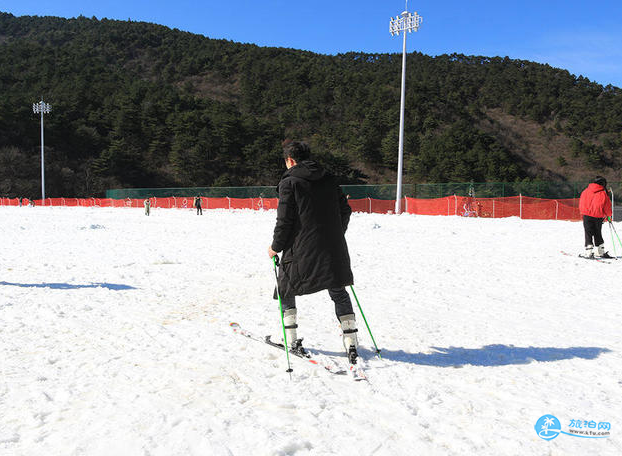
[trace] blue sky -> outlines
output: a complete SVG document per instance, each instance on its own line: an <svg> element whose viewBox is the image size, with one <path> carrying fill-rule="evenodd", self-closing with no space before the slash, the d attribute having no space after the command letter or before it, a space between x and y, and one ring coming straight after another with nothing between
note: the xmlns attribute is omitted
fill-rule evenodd
<svg viewBox="0 0 622 456"><path fill-rule="evenodd" d="M125 20L130 19L152 22L207 36L266 46L286 47L328 54L352 51L375 52L401 52L401 38L389 36L388 20L405 10L405 0L306 0L231 0L175 1L149 0L127 1L25 0L0 0L0 10L17 15L51 15L65 17L83 16ZM589 78L604 85L611 84L622 88L622 0L583 1L575 0L527 0L517 1L491 0L449 1L409 0L408 11L417 11L424 19L420 31L408 36L408 52L418 51L431 55L457 52L470 55L503 56L546 63Z"/></svg>

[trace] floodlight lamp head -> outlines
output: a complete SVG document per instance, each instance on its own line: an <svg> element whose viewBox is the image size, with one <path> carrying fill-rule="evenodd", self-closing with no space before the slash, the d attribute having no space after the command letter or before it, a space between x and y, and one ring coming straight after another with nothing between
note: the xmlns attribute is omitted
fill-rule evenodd
<svg viewBox="0 0 622 456"><path fill-rule="evenodd" d="M392 37L399 33L399 25L397 22L397 20L395 20L392 18L391 18L389 26L389 31Z"/></svg>
<svg viewBox="0 0 622 456"><path fill-rule="evenodd" d="M39 113L44 113L42 114L50 113L51 111L51 105L42 101L37 103L33 103L33 112L38 114Z"/></svg>

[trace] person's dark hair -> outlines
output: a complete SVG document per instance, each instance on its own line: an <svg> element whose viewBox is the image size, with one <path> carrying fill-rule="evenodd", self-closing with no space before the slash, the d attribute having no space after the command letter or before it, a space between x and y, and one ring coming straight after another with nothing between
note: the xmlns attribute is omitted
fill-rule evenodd
<svg viewBox="0 0 622 456"><path fill-rule="evenodd" d="M596 176L593 182L600 185L605 188L607 187L607 180L602 176Z"/></svg>
<svg viewBox="0 0 622 456"><path fill-rule="evenodd" d="M292 141L285 141L283 144L283 159L291 158L297 162L309 159L310 155L310 148L308 144L304 142Z"/></svg>

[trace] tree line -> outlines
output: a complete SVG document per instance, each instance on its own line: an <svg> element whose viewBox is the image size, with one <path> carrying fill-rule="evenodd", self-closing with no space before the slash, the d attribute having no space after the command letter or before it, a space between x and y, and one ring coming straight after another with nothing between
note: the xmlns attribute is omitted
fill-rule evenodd
<svg viewBox="0 0 622 456"><path fill-rule="evenodd" d="M346 184L383 183L394 172L397 161L401 55L350 53L329 56L291 49L262 47L213 39L149 23L91 18L19 17L0 12L0 195L38 197L40 185L38 116L32 112L32 104L42 97L52 105L52 112L45 116L46 192L49 196L98 196L108 188L275 185L283 169L279 145L284 138L307 139L322 162ZM455 55L432 57L415 52L408 55L405 137L405 182L512 181L538 179L499 136L480 127L492 109L545 126L572 140L571 155L585 157L585 168L593 171L617 165L622 151L622 100L620 88L600 85L551 66L507 58Z"/></svg>

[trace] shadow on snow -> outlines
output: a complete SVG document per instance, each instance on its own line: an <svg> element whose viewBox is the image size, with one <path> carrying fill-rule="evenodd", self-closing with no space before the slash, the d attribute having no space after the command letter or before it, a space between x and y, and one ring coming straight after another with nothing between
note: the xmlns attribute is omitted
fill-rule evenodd
<svg viewBox="0 0 622 456"><path fill-rule="evenodd" d="M381 350L381 356L387 360L423 365L442 367L461 367L465 365L493 367L516 364L527 364L534 361L543 362L550 362L576 358L589 359L594 359L603 353L612 352L608 349L596 347L573 347L565 348L543 347L519 347L497 344L475 349L456 347L443 348L437 347L430 347L435 352L429 353L409 353L402 351ZM364 358L371 358L375 354L370 351Z"/></svg>
<svg viewBox="0 0 622 456"><path fill-rule="evenodd" d="M120 284L100 283L93 283L86 285L62 283L33 283L35 284L18 283L0 282L0 285L21 287L26 288L45 288L67 290L89 288L105 288L116 291L129 290L137 289L132 286Z"/></svg>

